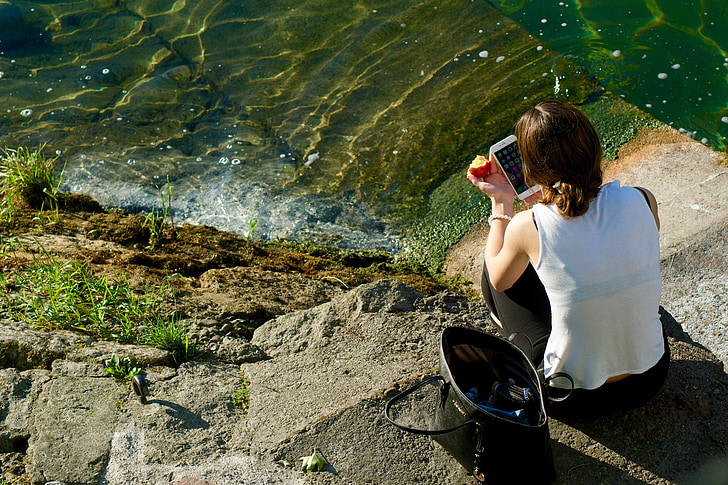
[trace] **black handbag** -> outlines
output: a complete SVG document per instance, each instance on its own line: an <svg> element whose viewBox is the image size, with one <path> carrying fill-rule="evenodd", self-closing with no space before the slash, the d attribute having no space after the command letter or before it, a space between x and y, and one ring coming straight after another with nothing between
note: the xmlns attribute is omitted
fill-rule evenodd
<svg viewBox="0 0 728 485"><path fill-rule="evenodd" d="M437 442L479 481L490 484L509 484L518 483L543 484L552 482L556 475L551 446L543 392L545 388L532 364L522 351L508 340L469 327L448 327L441 334L439 375L429 378L391 398L385 406L385 416L394 425L408 432L430 436ZM417 392L424 392L433 409L426 428L400 422L398 409Z"/></svg>

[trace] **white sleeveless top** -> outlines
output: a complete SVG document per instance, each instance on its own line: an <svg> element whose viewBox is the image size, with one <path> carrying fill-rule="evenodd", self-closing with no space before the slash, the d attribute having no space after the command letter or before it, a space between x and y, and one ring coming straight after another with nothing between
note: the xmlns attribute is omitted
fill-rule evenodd
<svg viewBox="0 0 728 485"><path fill-rule="evenodd" d="M552 330L544 354L544 370L547 377L562 370L572 377L577 388L594 389L604 384L608 378L624 374L637 374L648 370L656 364L664 353L662 328L658 312L661 293L661 283L659 263L659 234L651 211L642 194L632 187L621 187L618 180L602 187L584 215L572 218L561 216L554 205L535 204L533 212L539 235L540 255L534 266L545 288L551 304Z"/></svg>

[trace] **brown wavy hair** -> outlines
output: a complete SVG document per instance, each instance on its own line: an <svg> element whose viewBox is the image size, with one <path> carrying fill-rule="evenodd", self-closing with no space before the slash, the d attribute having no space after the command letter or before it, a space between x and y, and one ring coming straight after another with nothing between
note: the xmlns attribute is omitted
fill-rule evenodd
<svg viewBox="0 0 728 485"><path fill-rule="evenodd" d="M561 214L570 217L575 217L583 214L587 211L590 201L595 198L602 184L602 172L601 168L602 150L599 138L593 126L584 113L577 108L565 102L554 100L540 103L521 116L515 127L515 131L524 167L524 174L528 182L542 185L542 203L554 203Z"/></svg>

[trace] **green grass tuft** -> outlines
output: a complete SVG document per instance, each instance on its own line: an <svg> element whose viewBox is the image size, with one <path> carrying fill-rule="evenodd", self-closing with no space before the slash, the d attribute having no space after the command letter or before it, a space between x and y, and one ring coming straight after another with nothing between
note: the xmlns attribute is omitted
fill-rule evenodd
<svg viewBox="0 0 728 485"><path fill-rule="evenodd" d="M175 320L174 316L168 318L166 309L175 299L170 276L157 286L148 285L142 290L133 290L123 273L114 279L94 274L87 263L72 260L63 262L41 247L39 254L32 253L31 259L18 268L0 275L0 306L6 307L12 317L45 330L69 330L81 332L106 340L114 340L124 343L142 344L171 351L178 363L194 356L195 346L190 341L186 326ZM0 245L0 260L9 259L15 248L24 249L15 239Z"/></svg>
<svg viewBox="0 0 728 485"><path fill-rule="evenodd" d="M42 155L42 146L34 152L27 148L9 149L2 150L0 157L0 178L2 178L2 207L3 215L7 218L12 209L23 204L33 209L40 210L57 210L58 205L57 200L58 189L62 180L62 172L60 179L56 183L55 163L58 158L48 159Z"/></svg>

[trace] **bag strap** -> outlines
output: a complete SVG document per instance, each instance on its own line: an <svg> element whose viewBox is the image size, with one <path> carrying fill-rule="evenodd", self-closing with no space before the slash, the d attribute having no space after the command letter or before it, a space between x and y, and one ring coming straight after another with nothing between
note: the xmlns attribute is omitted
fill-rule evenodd
<svg viewBox="0 0 728 485"><path fill-rule="evenodd" d="M551 402L560 402L566 400L571 394L575 390L575 385L572 377L568 373L564 372L557 372L545 379L545 390L547 395L547 399ZM566 378L571 384L571 388L565 396L557 398L548 397L548 385L552 380L558 378Z"/></svg>
<svg viewBox="0 0 728 485"><path fill-rule="evenodd" d="M418 384L398 394L390 399L385 406L385 416L388 421L399 428L403 430L411 433L430 436L449 433L472 423L476 423L476 420L471 419L457 426L440 430L434 430L414 428L397 423L390 415L390 410L393 405L401 401L410 394L422 387L436 381L441 381L445 386L449 386L444 377L437 375L424 380ZM445 394L444 390L440 390L442 394Z"/></svg>

